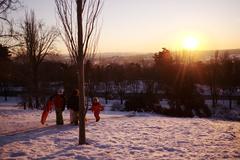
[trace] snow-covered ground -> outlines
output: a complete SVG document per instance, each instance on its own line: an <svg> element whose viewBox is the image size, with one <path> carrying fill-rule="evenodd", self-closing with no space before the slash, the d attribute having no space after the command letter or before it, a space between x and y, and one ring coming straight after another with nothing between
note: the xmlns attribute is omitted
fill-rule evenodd
<svg viewBox="0 0 240 160"><path fill-rule="evenodd" d="M104 111L101 115L101 121L95 122L91 111L87 115L88 120L86 123L86 129L87 145L78 145L78 127L69 124L69 111L64 111L65 124L62 126L55 126L55 115L54 111L49 115L46 125L41 125L40 122L41 111L37 110L25 110L17 107L0 105L0 159L75 159L86 160L95 159L100 160L125 159L129 160L134 159L150 160L167 159L235 159L240 159L240 123L236 122L207 119L189 118L172 118L150 114L141 114L130 112L116 112Z"/></svg>

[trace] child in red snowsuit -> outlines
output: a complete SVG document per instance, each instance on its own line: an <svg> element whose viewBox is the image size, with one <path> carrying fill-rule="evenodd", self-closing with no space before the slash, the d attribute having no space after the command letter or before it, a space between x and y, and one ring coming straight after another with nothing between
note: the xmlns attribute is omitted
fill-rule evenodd
<svg viewBox="0 0 240 160"><path fill-rule="evenodd" d="M100 119L100 115L99 117L100 111L103 111L104 109L104 107L99 103L99 99L96 97L93 98L92 108L91 109L94 114L95 118L96 118L96 122L98 122Z"/></svg>

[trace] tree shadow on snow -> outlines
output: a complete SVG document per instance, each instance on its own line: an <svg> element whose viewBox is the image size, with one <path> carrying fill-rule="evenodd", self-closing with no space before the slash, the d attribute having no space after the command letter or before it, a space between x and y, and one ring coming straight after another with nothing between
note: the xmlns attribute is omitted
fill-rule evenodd
<svg viewBox="0 0 240 160"><path fill-rule="evenodd" d="M78 140L77 139L76 143L73 143L69 146L65 147L58 151L44 156L45 157L38 157L37 159L41 160L56 159L56 157L69 157L70 159L74 158L72 159L88 160L92 160L97 158L93 156L95 155L89 155L85 156L75 152L76 150L78 151L84 149L86 146L91 145L90 149L91 148L100 148L105 149L103 148L108 148L111 146L109 145L101 144L101 143L91 139L88 139L86 140L87 144L83 145L79 145L77 144Z"/></svg>
<svg viewBox="0 0 240 160"><path fill-rule="evenodd" d="M0 135L0 147L4 146L4 145L18 141L27 141L39 138L46 135L50 136L51 135L55 135L56 133L60 134L62 132L66 132L64 131L70 130L74 128L78 128L78 126L74 126L69 124L65 125L54 125L41 128L26 130L28 131L19 132L11 134L5 135Z"/></svg>

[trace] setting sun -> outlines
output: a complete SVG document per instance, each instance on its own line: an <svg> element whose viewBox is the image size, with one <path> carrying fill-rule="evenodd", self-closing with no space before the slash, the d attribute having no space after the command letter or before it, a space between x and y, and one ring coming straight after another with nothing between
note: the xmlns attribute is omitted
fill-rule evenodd
<svg viewBox="0 0 240 160"><path fill-rule="evenodd" d="M198 43L199 43L197 39L197 38L190 36L186 37L183 41L183 48L188 49L192 49L190 50L195 49L198 47Z"/></svg>

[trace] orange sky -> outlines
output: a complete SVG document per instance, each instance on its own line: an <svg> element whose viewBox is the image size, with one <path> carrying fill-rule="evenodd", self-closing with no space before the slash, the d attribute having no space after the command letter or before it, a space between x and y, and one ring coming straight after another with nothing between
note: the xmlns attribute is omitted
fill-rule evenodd
<svg viewBox="0 0 240 160"><path fill-rule="evenodd" d="M198 42L198 49L202 50L217 49L229 49L240 48L240 12L239 8L240 4L240 0L104 0L104 5L100 21L102 27L101 32L101 36L98 47L98 52L133 52L146 53L159 51L163 46L173 50L177 50L183 48L183 42L185 37L190 36L195 37ZM29 9L34 9L38 18L42 20L49 25L56 25L56 18L54 0L24 0L24 5ZM66 52L62 43L58 43L57 48L62 52Z"/></svg>

